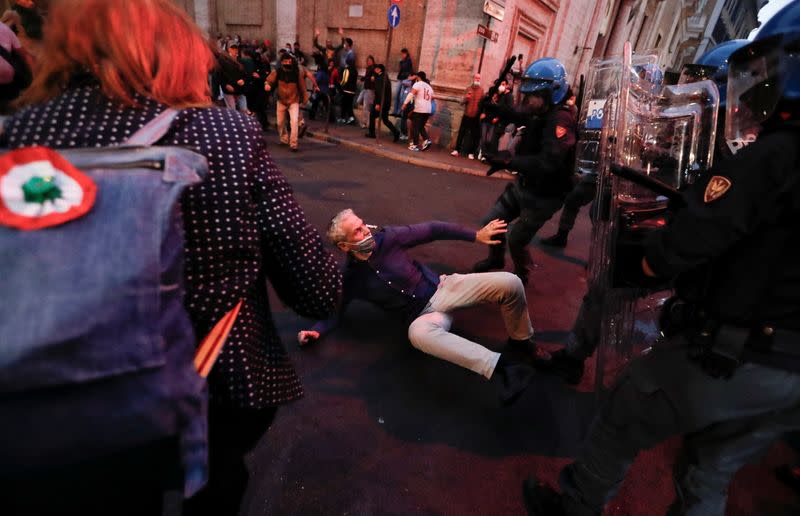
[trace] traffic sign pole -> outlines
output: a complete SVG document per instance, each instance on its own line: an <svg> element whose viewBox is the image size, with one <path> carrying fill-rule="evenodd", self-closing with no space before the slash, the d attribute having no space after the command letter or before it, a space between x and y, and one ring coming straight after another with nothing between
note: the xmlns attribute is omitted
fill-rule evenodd
<svg viewBox="0 0 800 516"><path fill-rule="evenodd" d="M484 37L483 41L478 70L478 73L481 73L485 50L487 39L485 38ZM491 22L492 17L487 15L488 20L486 25L487 29L490 28Z"/></svg>
<svg viewBox="0 0 800 516"><path fill-rule="evenodd" d="M388 62L390 57L393 35L393 29L399 25L400 17L400 10L396 2L390 2L390 6L387 12L388 36L387 47L384 62L383 84L385 85L385 81L389 80ZM385 107L384 102L391 99L385 99L385 86L381 86L379 106L376 131L376 141L379 145L382 126L382 113Z"/></svg>

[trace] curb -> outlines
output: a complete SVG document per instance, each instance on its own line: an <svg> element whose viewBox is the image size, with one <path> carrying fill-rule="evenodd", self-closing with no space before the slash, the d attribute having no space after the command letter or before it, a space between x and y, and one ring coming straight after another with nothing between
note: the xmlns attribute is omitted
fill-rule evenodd
<svg viewBox="0 0 800 516"><path fill-rule="evenodd" d="M320 132L307 129L305 135L306 137L310 137L320 141L340 145L360 151L391 159L397 161L413 165L454 173L466 174L481 177L486 177L485 172L476 170L471 168L458 166L425 159L414 156L404 156L392 151L386 150L376 146L365 145ZM495 179L510 180L514 178L511 174L504 172L499 172L487 177Z"/></svg>

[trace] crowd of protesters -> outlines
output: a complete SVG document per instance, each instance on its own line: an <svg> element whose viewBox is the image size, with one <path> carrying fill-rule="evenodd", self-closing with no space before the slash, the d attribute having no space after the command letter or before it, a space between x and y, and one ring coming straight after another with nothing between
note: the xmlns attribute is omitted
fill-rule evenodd
<svg viewBox="0 0 800 516"><path fill-rule="evenodd" d="M424 71L415 71L409 50L402 47L397 65L396 88L388 75L386 63L378 63L373 55L367 56L364 62L363 76L359 74L354 40L338 28L338 42L328 39L321 43L319 29L315 29L311 53L304 52L299 42L287 43L275 51L270 41L246 40L238 35L216 36L217 69L212 73L212 91L218 104L258 117L265 131L269 126L267 112L274 106L281 143L289 145L292 150L297 150L297 138L302 137L305 127L302 110L307 108L309 120L316 120L322 110L328 123L344 125L358 125L368 130L367 137L376 138L375 121L379 120L393 135L394 142L411 140L407 147L413 151L426 150L432 144L426 129L427 121L435 112L434 92ZM274 96L276 75L292 78ZM293 91L295 82L297 95L291 94L289 102L284 99L287 87ZM283 127L284 122L292 125L289 130ZM360 113L360 122L356 114L357 106Z"/></svg>
<svg viewBox="0 0 800 516"><path fill-rule="evenodd" d="M267 112L270 108L268 77L273 63L280 68L281 56L289 56L299 77L297 98L288 103L273 99L281 142L297 150L297 137L302 137L305 127L301 109L308 108L308 118L315 121L322 109L328 122L343 125L359 124L355 109L360 106L360 125L367 130L366 137L375 138L377 120L392 133L394 142L407 142L410 151L426 151L432 143L426 128L436 111L435 93L424 71L415 71L413 60L407 48L401 48L394 84L389 76L386 63L378 63L373 55L368 55L364 61L363 75L359 75L356 58L355 42L340 27L338 43L330 39L320 42L320 30L316 28L309 56L303 51L299 42L287 43L275 53L269 41L243 40L239 35L217 36L218 57L220 64L216 73L220 103L258 117L264 129L268 129ZM513 142L525 128L503 123L497 116L487 116L493 106L510 107L516 104L514 85L515 73L511 73L490 96L482 85L480 74L476 72L462 99L464 111L452 155L485 161L486 157L514 147ZM281 128L287 109L292 130ZM238 66L232 66L231 61L238 61Z"/></svg>

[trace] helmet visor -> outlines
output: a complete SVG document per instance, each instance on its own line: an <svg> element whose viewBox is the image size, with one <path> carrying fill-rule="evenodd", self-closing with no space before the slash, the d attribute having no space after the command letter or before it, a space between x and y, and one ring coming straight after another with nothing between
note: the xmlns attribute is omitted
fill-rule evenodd
<svg viewBox="0 0 800 516"><path fill-rule="evenodd" d="M533 78L525 78L520 89L520 93L532 93L543 90L550 89L552 90L554 81L549 79Z"/></svg>
<svg viewBox="0 0 800 516"><path fill-rule="evenodd" d="M684 64L681 70L679 79L677 84L680 85L711 79L714 75L716 68L711 66L696 64Z"/></svg>
<svg viewBox="0 0 800 516"><path fill-rule="evenodd" d="M732 54L729 63L727 91L727 106L725 136L728 140L740 139L757 132L760 125L771 117L783 94L783 80L785 76L782 41L781 36L775 36L753 43Z"/></svg>

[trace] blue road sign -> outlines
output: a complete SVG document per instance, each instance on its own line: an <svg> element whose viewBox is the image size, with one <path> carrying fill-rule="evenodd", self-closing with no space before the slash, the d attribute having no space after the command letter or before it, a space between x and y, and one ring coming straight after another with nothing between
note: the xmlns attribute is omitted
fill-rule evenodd
<svg viewBox="0 0 800 516"><path fill-rule="evenodd" d="M399 25L400 19L400 10L398 4L393 4L389 9L387 13L388 21L391 28L395 28Z"/></svg>

